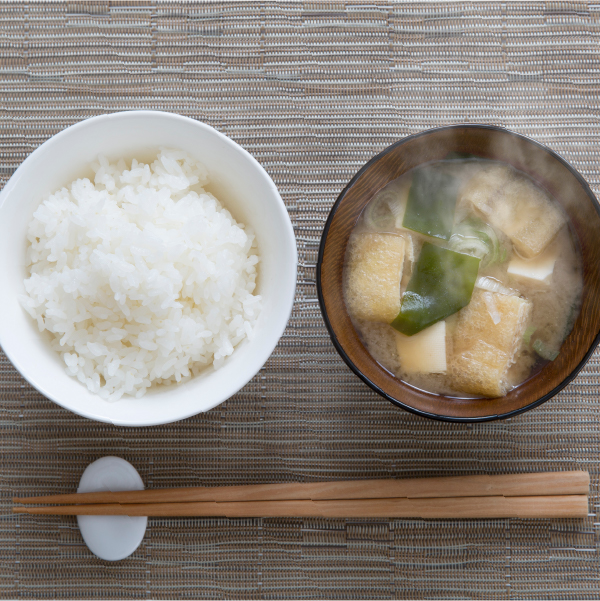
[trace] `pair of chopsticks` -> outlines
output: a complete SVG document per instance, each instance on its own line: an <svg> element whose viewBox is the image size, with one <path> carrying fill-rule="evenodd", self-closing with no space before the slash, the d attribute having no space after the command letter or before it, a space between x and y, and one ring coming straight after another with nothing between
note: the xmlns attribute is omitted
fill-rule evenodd
<svg viewBox="0 0 600 601"><path fill-rule="evenodd" d="M13 513L68 515L186 516L239 518L254 517L395 518L586 518L588 511L589 473L584 471L569 471L489 476L485 475L397 480L388 479L302 483L267 484L219 487L197 487L115 492L100 492L13 498L13 502L24 504L54 504L46 507L13 507Z"/></svg>

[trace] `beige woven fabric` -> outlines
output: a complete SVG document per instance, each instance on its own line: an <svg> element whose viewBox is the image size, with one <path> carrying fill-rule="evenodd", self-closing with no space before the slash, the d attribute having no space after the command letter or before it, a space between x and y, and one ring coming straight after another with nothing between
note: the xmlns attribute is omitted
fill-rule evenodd
<svg viewBox="0 0 600 601"><path fill-rule="evenodd" d="M320 316L315 290L315 264L321 230L332 203L353 174L371 157L396 140L429 127L466 121L503 125L548 145L579 169L597 194L600 189L600 4L591 2L397 4L377 1L332 3L236 2L215 4L138 2L112 1L0 4L0 178L2 186L29 153L54 134L87 117L123 109L148 108L177 112L211 124L250 151L272 176L287 205L297 236L300 261L296 304L285 335L264 368L239 394L210 412L172 425L134 430L95 423L66 412L36 393L0 352L0 596L4 598L395 598L574 599L597 598L600 592L599 470L600 424L600 356L595 354L577 379L558 396L536 410L507 421L472 425L454 425L425 420L395 408L360 383L335 353ZM10 497L14 494L73 492L85 465L104 455L119 455L134 464L149 487L587 469L592 473L593 492L588 520L475 520L471 521L267 519L150 519L145 540L132 557L114 565L98 560L85 548L74 518L12 516Z"/></svg>

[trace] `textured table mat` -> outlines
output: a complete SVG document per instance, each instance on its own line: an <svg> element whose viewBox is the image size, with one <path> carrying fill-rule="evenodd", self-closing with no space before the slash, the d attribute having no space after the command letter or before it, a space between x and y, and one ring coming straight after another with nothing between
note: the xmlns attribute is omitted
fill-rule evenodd
<svg viewBox="0 0 600 601"><path fill-rule="evenodd" d="M599 506L600 356L596 353L572 385L538 409L507 421L472 425L452 425L425 420L392 407L361 383L338 358L325 331L316 299L315 268L319 238L330 207L345 184L363 163L397 139L433 126L477 121L505 126L548 145L577 167L598 194L600 143L600 4L592 2L391 4L387 2L182 4L106 2L0 4L0 178L2 186L28 154L57 132L85 118L112 111L147 108L171 111L209 123L242 145L259 160L277 184L295 227L300 260L296 303L286 333L265 367L240 393L209 413L163 427L128 429L87 421L49 402L28 385L0 352L0 596L4 598L415 598L572 599L597 598L600 592ZM97 559L85 548L74 518L12 516L11 494L72 492L86 464L106 454L129 459L150 487L587 469L593 477L588 520L478 520L466 521L271 519L150 519L145 539L133 556L114 565Z"/></svg>

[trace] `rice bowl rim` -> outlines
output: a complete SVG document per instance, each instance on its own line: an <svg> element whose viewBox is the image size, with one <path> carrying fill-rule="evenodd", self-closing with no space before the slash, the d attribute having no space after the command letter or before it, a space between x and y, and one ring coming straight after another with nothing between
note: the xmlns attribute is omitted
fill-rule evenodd
<svg viewBox="0 0 600 601"><path fill-rule="evenodd" d="M134 422L127 419L111 418L81 407L74 408L69 402L50 392L36 380L33 367L23 365L5 344L6 334L10 327L4 315L0 313L0 347L12 364L27 382L47 398L69 411L93 420L120 426L145 427L176 422L212 409L228 399L244 387L259 371L271 355L287 326L294 304L297 273L298 256L294 232L286 207L272 179L259 162L244 148L208 124L177 114L164 111L134 110L104 114L85 119L55 134L33 151L18 167L0 193L0 218L8 196L18 192L19 183L24 174L40 156L67 137L101 121L116 121L124 119L156 118L177 121L199 129L205 134L214 135L222 142L242 157L267 185L273 196L265 205L276 211L284 225L284 238L291 261L285 277L280 274L279 285L286 290L287 309L271 338L261 346L253 345L254 340L243 340L236 348L233 355L243 346L257 346L250 355L253 366L250 374L238 379L232 378L223 383L220 398L199 409L193 408L181 411L162 411L159 418L153 411ZM256 336L261 328L260 321L266 309L262 306ZM129 401L128 396L115 403L103 402L113 405ZM177 384L168 387L177 392ZM172 407L165 398L165 407ZM85 385L78 383L87 392ZM55 192L50 189L47 194Z"/></svg>

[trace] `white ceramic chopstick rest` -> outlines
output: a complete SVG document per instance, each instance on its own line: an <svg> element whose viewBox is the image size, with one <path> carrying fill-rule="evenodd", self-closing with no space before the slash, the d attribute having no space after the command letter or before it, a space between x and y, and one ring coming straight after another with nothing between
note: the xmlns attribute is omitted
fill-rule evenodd
<svg viewBox="0 0 600 601"><path fill-rule="evenodd" d="M112 516L77 516L78 524L85 543L92 552L100 558L109 561L116 561L126 558L135 551L143 539L147 525L147 517ZM81 493L85 492L143 490L144 484L136 469L126 460L112 456L106 456L92 463L86 468L81 478L77 492Z"/></svg>

